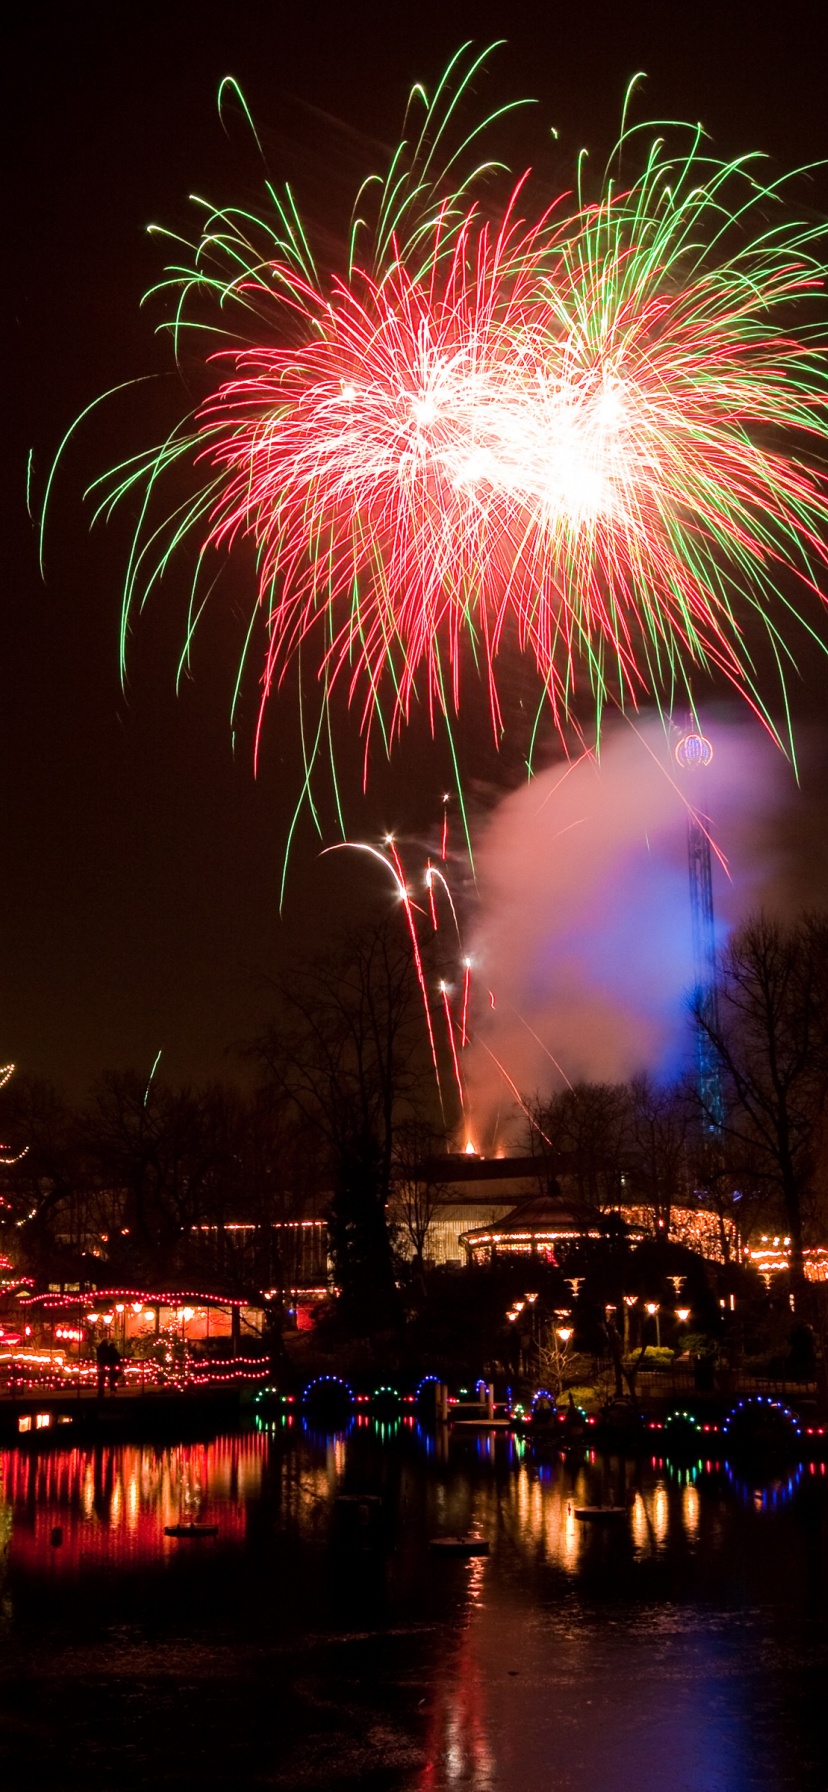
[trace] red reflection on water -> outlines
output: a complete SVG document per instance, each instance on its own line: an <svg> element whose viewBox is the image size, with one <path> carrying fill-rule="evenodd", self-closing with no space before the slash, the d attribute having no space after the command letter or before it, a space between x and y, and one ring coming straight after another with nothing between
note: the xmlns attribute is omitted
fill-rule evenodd
<svg viewBox="0 0 828 1792"><path fill-rule="evenodd" d="M461 1629L457 1648L444 1665L435 1687L426 1745L428 1759L416 1783L416 1792L437 1792L441 1788L454 1785L481 1788L492 1786L496 1763L490 1739L489 1690L480 1659L480 1639L470 1613ZM485 1561L477 1559L468 1564L469 1598L472 1608L478 1604L485 1573Z"/></svg>
<svg viewBox="0 0 828 1792"><path fill-rule="evenodd" d="M183 1545L164 1535L164 1526L191 1521L219 1525L218 1545L239 1542L246 1533L246 1501L260 1491L266 1441L261 1435L219 1437L209 1443L187 1443L161 1449L154 1446L105 1446L35 1455L16 1450L0 1453L0 1498L11 1533L8 1561L30 1573L75 1573L97 1567L140 1568L162 1559Z"/></svg>

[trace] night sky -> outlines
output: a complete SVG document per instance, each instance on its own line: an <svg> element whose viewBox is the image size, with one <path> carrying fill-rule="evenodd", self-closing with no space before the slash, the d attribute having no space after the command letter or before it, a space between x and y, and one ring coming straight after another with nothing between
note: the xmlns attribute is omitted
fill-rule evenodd
<svg viewBox="0 0 828 1792"><path fill-rule="evenodd" d="M149 1068L160 1046L171 1079L232 1074L227 1050L253 1033L268 1007L267 979L295 953L327 940L335 923L377 902L377 886L341 854L324 860L307 821L299 828L282 917L277 908L283 849L300 777L293 702L272 705L258 779L252 771L253 690L232 751L229 710L245 592L225 585L196 645L192 677L174 694L187 590L171 576L132 636L125 692L117 665L120 589L130 536L126 519L90 537L81 491L89 479L157 436L186 404L140 297L161 271L162 252L143 227L188 222L187 194L258 203L262 175L240 132L223 133L214 103L220 77L232 72L245 90L274 175L289 174L305 209L333 231L348 214L358 179L387 160L413 80L431 84L464 38L508 40L479 86L482 105L529 93L541 103L509 145L514 168L536 157L547 123L560 132L548 173L564 182L582 143L599 154L613 143L626 81L639 68L649 73L643 110L651 117L700 117L722 154L762 147L784 167L828 156L825 78L828 27L824 6L789 4L763 16L754 5L548 4L283 5L30 4L18 14L5 105L11 217L6 213L5 393L13 386L12 427L5 427L4 574L0 627L3 874L0 904L0 1055L79 1094L107 1067ZM438 824L447 753L420 729L387 768L377 765L363 800L358 743L341 760L353 833L369 840L389 826L422 838ZM792 829L800 839L803 895L826 897L814 829L822 829L824 664L807 652L794 700L808 746ZM25 511L26 459L31 448L37 496L65 428L104 389L143 373L162 376L97 413L64 463L48 531L45 584L38 575L35 533ZM473 703L460 731L480 731L479 789L510 788L519 776L518 762L495 762ZM817 210L828 207L828 180L816 178L802 195Z"/></svg>

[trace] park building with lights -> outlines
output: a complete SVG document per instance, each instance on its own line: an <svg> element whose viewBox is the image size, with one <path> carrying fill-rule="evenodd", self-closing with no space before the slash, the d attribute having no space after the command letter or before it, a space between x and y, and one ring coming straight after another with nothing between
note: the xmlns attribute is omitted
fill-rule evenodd
<svg viewBox="0 0 828 1792"><path fill-rule="evenodd" d="M485 1260L492 1240L494 1250L503 1255L507 1237L515 1244L528 1243L530 1252L533 1232L540 1249L544 1225L558 1240L607 1236L607 1223L613 1214L622 1220L633 1243L648 1237L665 1237L716 1263L741 1258L739 1235L734 1220L703 1207L672 1204L666 1218L635 1196L635 1191L601 1207L582 1200L578 1192L578 1163L575 1153L561 1153L553 1159L531 1156L486 1158L459 1153L430 1159L419 1168L428 1218L423 1255L426 1264L460 1267ZM529 1238L519 1240L521 1208ZM399 1246L406 1252L405 1227L400 1224ZM392 1205L391 1217L399 1222L403 1217Z"/></svg>

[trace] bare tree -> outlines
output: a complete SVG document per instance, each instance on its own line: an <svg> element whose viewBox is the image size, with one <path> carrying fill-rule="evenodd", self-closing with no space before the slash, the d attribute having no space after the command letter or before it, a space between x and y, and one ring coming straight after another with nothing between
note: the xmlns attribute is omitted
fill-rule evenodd
<svg viewBox="0 0 828 1792"><path fill-rule="evenodd" d="M445 1184L429 1176L429 1167L444 1142L428 1123L418 1118L402 1121L396 1130L394 1148L393 1183L393 1212L396 1223L410 1246L415 1273L422 1274L428 1235L436 1213L445 1198Z"/></svg>
<svg viewBox="0 0 828 1792"><path fill-rule="evenodd" d="M400 1122L414 1115L423 1088L422 1015L412 957L397 929L388 921L375 924L358 935L344 936L332 950L279 979L276 988L279 1012L251 1050L265 1070L270 1086L290 1103L311 1132L324 1141L330 1182L329 1229L337 1281L344 1300L363 1325L385 1320L397 1309L392 1254L387 1215L393 1173L395 1133Z"/></svg>
<svg viewBox="0 0 828 1792"><path fill-rule="evenodd" d="M613 1367L615 1396L620 1399L623 1395L623 1386L625 1382L631 1402L636 1403L637 1378L646 1354L646 1340L642 1337L637 1355L625 1348L624 1341L616 1326L614 1314L607 1312L604 1330L609 1346Z"/></svg>
<svg viewBox="0 0 828 1792"><path fill-rule="evenodd" d="M579 1200L599 1208L617 1205L621 1197L622 1177L628 1154L630 1119L628 1093L624 1085L582 1082L558 1092L545 1101L538 1097L528 1104L534 1123L530 1129L530 1151L545 1158L571 1155Z"/></svg>
<svg viewBox="0 0 828 1792"><path fill-rule="evenodd" d="M232 1087L213 1084L195 1094L195 1131L189 1183L189 1238L181 1241L189 1260L227 1284L276 1291L284 1307L292 1290L303 1283L309 1253L304 1223L318 1211L318 1174L313 1142L283 1097L267 1088L248 1098ZM325 1275L324 1261L318 1274Z"/></svg>
<svg viewBox="0 0 828 1792"><path fill-rule="evenodd" d="M541 1324L535 1350L537 1371L541 1383L558 1400L567 1383L568 1373L573 1353L572 1346L573 1333L570 1328L565 1339L560 1337L560 1329L553 1318Z"/></svg>
<svg viewBox="0 0 828 1792"><path fill-rule="evenodd" d="M6 1162L1 1170L3 1199L15 1247L19 1245L28 1264L41 1275L52 1274L56 1227L71 1234L76 1228L78 1206L82 1202L86 1184L80 1128L76 1117L51 1082L23 1074L11 1080L3 1095L3 1125Z"/></svg>
<svg viewBox="0 0 828 1792"><path fill-rule="evenodd" d="M693 1004L694 1018L711 1043L720 1068L725 1104L722 1147L733 1155L755 1186L770 1191L781 1203L791 1241L791 1273L795 1286L803 1283L803 1223L816 1178L818 1148L828 1094L828 918L808 913L789 926L761 912L747 922L732 938L721 960L718 991L718 1021L711 1017L700 999Z"/></svg>
<svg viewBox="0 0 828 1792"><path fill-rule="evenodd" d="M637 1194L644 1204L652 1208L657 1232L669 1235L672 1205L678 1201L686 1200L688 1192L688 1148L692 1109L687 1089L681 1085L659 1085L646 1074L633 1079L629 1087L630 1167Z"/></svg>
<svg viewBox="0 0 828 1792"><path fill-rule="evenodd" d="M202 1101L189 1087L175 1090L152 1079L149 1084L133 1071L108 1073L100 1082L86 1119L87 1146L103 1184L120 1195L123 1225L118 1236L108 1240L108 1256L115 1265L119 1254L136 1269L155 1278L169 1274L193 1228L204 1219L217 1152L227 1150L226 1138L219 1143L215 1128L206 1127Z"/></svg>

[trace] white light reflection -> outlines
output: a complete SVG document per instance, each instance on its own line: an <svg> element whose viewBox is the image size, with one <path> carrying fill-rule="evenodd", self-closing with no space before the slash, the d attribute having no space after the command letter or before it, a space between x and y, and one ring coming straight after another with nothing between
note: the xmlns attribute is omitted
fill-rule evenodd
<svg viewBox="0 0 828 1792"><path fill-rule="evenodd" d="M581 1539L581 1527L575 1515L574 1502L567 1501L564 1509L563 1522L559 1532L559 1554L563 1565L570 1570L576 1568Z"/></svg>
<svg viewBox="0 0 828 1792"><path fill-rule="evenodd" d="M650 1531L643 1496L637 1492L633 1503L631 1520L633 1539L639 1550L646 1550L650 1540Z"/></svg>
<svg viewBox="0 0 828 1792"><path fill-rule="evenodd" d="M669 1528L669 1503L667 1489L663 1483L659 1482L656 1487L653 1500L653 1528L657 1546L662 1546L666 1540Z"/></svg>
<svg viewBox="0 0 828 1792"><path fill-rule="evenodd" d="M517 1502L518 1516L523 1527L527 1526L529 1519L531 1492L531 1482L529 1470L526 1464L522 1462L517 1479Z"/></svg>
<svg viewBox="0 0 828 1792"><path fill-rule="evenodd" d="M688 1483L683 1490L682 1499L682 1513L685 1531L689 1539L693 1541L697 1541L699 1530L700 1500L697 1487L693 1483Z"/></svg>

